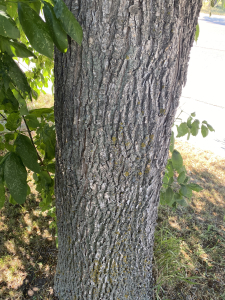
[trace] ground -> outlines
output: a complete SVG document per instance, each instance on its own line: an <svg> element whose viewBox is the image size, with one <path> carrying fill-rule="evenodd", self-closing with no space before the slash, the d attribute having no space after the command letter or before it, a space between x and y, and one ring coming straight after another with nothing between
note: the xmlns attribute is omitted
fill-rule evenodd
<svg viewBox="0 0 225 300"><path fill-rule="evenodd" d="M180 207L175 211L167 207L159 207L158 225L156 229L155 242L155 249L154 272L156 279L156 299L169 300L177 299L194 300L225 300L225 208L225 158L221 158L208 151L203 151L192 146L188 143L183 141L176 144L176 149L180 151L192 182L195 182L204 187L203 191L194 194L188 207Z"/></svg>
<svg viewBox="0 0 225 300"><path fill-rule="evenodd" d="M218 157L209 152L200 150L183 141L176 144L176 149L180 151L182 155L191 180L205 188L202 192L194 194L189 207L180 207L175 211L167 207L160 206L155 237L154 273L156 285L155 292L155 299L160 300L182 300L225 300L225 294L225 183L225 159ZM55 299L53 293L53 278L56 264L57 252L55 245L55 234L53 229L49 229L51 218L42 214L38 206L38 195L34 194L23 206L8 204L0 211L0 300L38 299L51 300Z"/></svg>
<svg viewBox="0 0 225 300"><path fill-rule="evenodd" d="M225 300L225 163L225 159L210 152L197 149L186 142L181 141L176 143L176 149L180 151L192 182L200 184L205 190L194 194L188 207L178 207L176 211L168 207L160 206L155 236L154 267L153 272L155 280L155 300ZM53 291L53 281L56 264L57 254L54 229L49 228L52 221L50 217L42 213L38 205L40 201L39 197L33 188L33 194L23 206L10 204L7 199L5 207L0 211L0 300L38 299L51 300L55 299ZM52 98L42 96L37 103L31 103L29 109L53 105ZM211 10L212 14L224 14L225 12L220 6ZM210 9L204 6L202 12L209 13Z"/></svg>
<svg viewBox="0 0 225 300"><path fill-rule="evenodd" d="M211 14L216 15L225 15L225 9L222 8L222 1L218 1L218 5L214 6L216 7L211 7L209 2L211 1L203 1L203 6L201 12L205 13L210 14L211 11Z"/></svg>

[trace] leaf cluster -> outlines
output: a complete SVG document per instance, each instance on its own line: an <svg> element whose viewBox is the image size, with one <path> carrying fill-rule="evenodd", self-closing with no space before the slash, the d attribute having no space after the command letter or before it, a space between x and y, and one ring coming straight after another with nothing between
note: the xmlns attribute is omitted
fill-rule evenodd
<svg viewBox="0 0 225 300"><path fill-rule="evenodd" d="M68 35L80 45L82 41L82 30L80 25L62 0L44 1L34 0L10 1L0 0L0 149L4 153L0 158L0 208L4 206L6 190L10 193L10 202L14 204L23 204L30 192L28 184L28 174L32 172L36 187L42 198L40 206L43 211L47 210L51 216L55 217L54 195L55 151L56 137L55 139L54 107L29 110L27 105L28 101L35 101L43 87L47 87L49 79L53 81L53 51L54 45L64 54L68 49ZM29 69L24 73L21 61L27 64ZM54 221L51 226L56 226Z"/></svg>
<svg viewBox="0 0 225 300"><path fill-rule="evenodd" d="M192 196L192 191L200 192L203 189L197 184L190 182L190 178L187 176L187 172L185 167L183 163L183 159L181 155L174 147L175 140L174 131L172 131L170 145L171 158L168 160L163 181L162 188L160 192L160 203L163 205L167 205L176 208L178 204L182 206L187 206L189 201ZM188 118L186 122L182 122L180 125L176 125L177 129L177 138L187 135L188 140L192 134L192 136L197 136L199 132L200 126L200 122L198 119L194 119L196 115L194 112ZM201 133L203 137L206 137L210 131L214 131L213 127L206 121L201 122ZM177 120L180 120L178 116Z"/></svg>

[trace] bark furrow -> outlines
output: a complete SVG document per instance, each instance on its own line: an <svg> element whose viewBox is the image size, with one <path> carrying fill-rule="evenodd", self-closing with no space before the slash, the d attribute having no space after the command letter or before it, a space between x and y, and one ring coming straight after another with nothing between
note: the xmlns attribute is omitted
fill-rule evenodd
<svg viewBox="0 0 225 300"><path fill-rule="evenodd" d="M57 140L56 157L57 168L56 175L56 197L59 245L59 252L57 270L55 278L55 291L59 298L65 300L112 300L148 300L152 299L152 264L154 233L162 178L168 156L171 129L181 93L182 86L185 82L190 50L194 40L195 30L202 0L81 0L69 0L65 2L82 25L84 36L81 48L73 40L66 54L55 52L55 111Z"/></svg>

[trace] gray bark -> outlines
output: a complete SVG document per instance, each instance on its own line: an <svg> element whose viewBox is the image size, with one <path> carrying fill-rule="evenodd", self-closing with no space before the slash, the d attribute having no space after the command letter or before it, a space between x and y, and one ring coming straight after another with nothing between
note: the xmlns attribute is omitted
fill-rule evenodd
<svg viewBox="0 0 225 300"><path fill-rule="evenodd" d="M193 43L197 21L201 6L201 0L65 0L67 4L82 26L84 34L82 47L71 41L67 54L55 53L55 111L57 140L56 157L56 200L58 227L59 249L57 269L55 277L55 292L61 300L112 300L152 300L152 261L154 236L161 183L168 156L171 129L181 93L182 86L185 82L190 50Z"/></svg>

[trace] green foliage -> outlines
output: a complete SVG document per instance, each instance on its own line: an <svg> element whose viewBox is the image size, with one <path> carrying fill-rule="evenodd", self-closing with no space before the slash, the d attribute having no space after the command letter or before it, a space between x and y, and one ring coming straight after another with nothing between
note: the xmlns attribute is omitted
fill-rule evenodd
<svg viewBox="0 0 225 300"><path fill-rule="evenodd" d="M26 199L27 193L27 172L25 167L22 162L21 158L15 153L11 152L7 157L4 163L4 178L7 186L11 195L16 202L20 204L24 203Z"/></svg>
<svg viewBox="0 0 225 300"><path fill-rule="evenodd" d="M54 4L54 11L57 19L59 19L63 28L68 35L73 39L80 45L81 45L83 36L83 32L81 27L77 20L74 17L72 13L73 12L70 12L63 1L64 0L53 0Z"/></svg>
<svg viewBox="0 0 225 300"><path fill-rule="evenodd" d="M171 207L176 208L178 204L183 206L187 206L189 201L192 196L192 191L200 192L203 189L197 184L188 182L191 181L187 175L186 167L183 164L183 159L181 155L174 147L175 138L174 137L174 133L172 130L170 145L170 151L172 155L168 161L163 179L163 183L162 188L160 194L160 203L163 205L167 205ZM187 139L189 139L191 135L196 136L199 132L200 125L200 121L193 118L197 115L193 112L188 118L186 122L182 122L180 125L176 125L177 129L177 137L181 137L187 135ZM207 137L209 130L214 131L213 126L209 125L207 121L203 121L201 125L201 133L203 137ZM179 117L176 119L179 120Z"/></svg>
<svg viewBox="0 0 225 300"><path fill-rule="evenodd" d="M16 25L15 21L11 18L10 17L5 11L0 10L0 35L6 37L14 39L16 39L20 37L20 33Z"/></svg>
<svg viewBox="0 0 225 300"><path fill-rule="evenodd" d="M197 24L196 29L195 36L195 38L196 44L199 37L200 29L199 24Z"/></svg>
<svg viewBox="0 0 225 300"><path fill-rule="evenodd" d="M16 147L15 152L19 155L22 160L24 165L33 172L40 173L40 167L38 163L38 159L36 150L31 141L27 136L20 134L18 134L14 144Z"/></svg>
<svg viewBox="0 0 225 300"><path fill-rule="evenodd" d="M66 52L67 50L68 44L67 35L65 31L63 29L61 25L59 20L56 17L54 13L53 8L49 3L45 2L44 1L45 6L44 4L43 10L46 22L48 25L50 34L51 34L52 39L54 42L57 48L62 52Z"/></svg>
<svg viewBox="0 0 225 300"><path fill-rule="evenodd" d="M18 10L19 20L24 32L26 35L31 45L35 50L44 55L50 58L53 58L53 42L46 24L35 10L25 3L19 2L18 5Z"/></svg>
<svg viewBox="0 0 225 300"><path fill-rule="evenodd" d="M10 192L10 204L23 204L30 191L27 181L27 175L32 171L37 191L41 194L42 200L40 207L55 219L50 225L56 227L56 222L54 199L55 150L55 143L54 108L44 108L29 110L27 106L27 101L35 101L43 88L48 86L48 80L53 81L53 48L54 44L61 52L66 52L68 45L67 34L80 45L82 41L82 28L62 0L55 1L55 7L45 1L8 1L0 0L0 116L1 120L0 127L0 148L5 154L0 160L0 209L5 203L5 188ZM25 62L29 68L25 73L23 72ZM23 60L23 69L19 66ZM40 16L44 14L45 20Z"/></svg>
<svg viewBox="0 0 225 300"><path fill-rule="evenodd" d="M82 28L62 0L44 1L17 1L7 2L0 0L0 115L2 119L0 125L0 149L5 151L5 155L0 159L0 209L4 204L6 187L11 194L10 202L14 204L23 204L30 190L27 184L27 174L32 172L37 191L41 194L42 200L40 204L42 211L48 211L49 215L55 219L50 225L56 227L56 221L54 198L55 152L56 139L55 135L54 114L54 108L44 108L29 110L27 106L27 101L35 101L43 88L48 86L48 80L53 81L53 48L54 44L61 52L66 52L68 45L67 34L81 46L82 40ZM200 191L201 187L189 181L182 157L174 147L175 136L172 131L170 149L172 156L168 162L163 180L163 184L160 194L161 203L175 208L178 205L187 205L187 200L191 198L192 191ZM177 128L178 133L177 137L195 135L199 133L200 123L192 113L187 121L180 124ZM204 120L201 126L202 137L207 136L209 131L215 130ZM21 59L29 68L25 73L20 67ZM197 40L199 33L199 28L197 25L195 40ZM41 18L42 12L46 20Z"/></svg>

